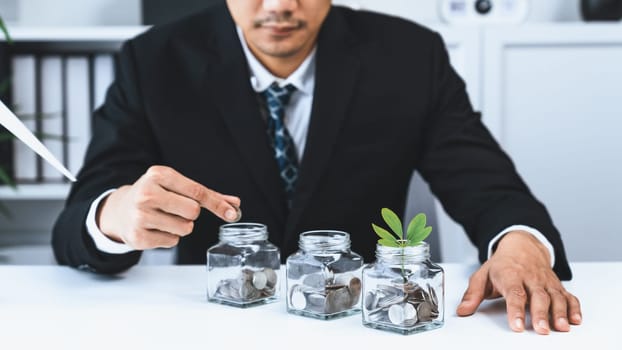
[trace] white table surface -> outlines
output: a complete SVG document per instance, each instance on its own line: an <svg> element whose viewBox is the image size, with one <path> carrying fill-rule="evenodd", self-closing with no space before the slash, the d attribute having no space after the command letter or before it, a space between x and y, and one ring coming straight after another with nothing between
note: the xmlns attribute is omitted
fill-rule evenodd
<svg viewBox="0 0 622 350"><path fill-rule="evenodd" d="M552 332L549 336L536 335L531 329L523 333L514 333L508 329L503 301L487 301L473 317L461 318L456 316L455 311L474 266L443 264L446 274L445 326L440 329L406 336L363 327L360 314L340 319L324 321L288 314L285 309L284 294L277 303L244 309L206 302L206 270L204 266L137 266L118 276L106 277L58 266L0 266L0 349L264 349L345 349L406 349L451 349L578 349L590 347L601 349L622 349L622 331L619 326L622 315L622 263L573 263L574 281L564 283L582 302L584 325L572 327L569 333Z"/></svg>

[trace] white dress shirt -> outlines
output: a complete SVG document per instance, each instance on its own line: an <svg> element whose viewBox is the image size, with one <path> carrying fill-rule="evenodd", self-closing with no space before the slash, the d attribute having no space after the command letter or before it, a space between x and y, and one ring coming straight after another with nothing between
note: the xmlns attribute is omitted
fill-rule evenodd
<svg viewBox="0 0 622 350"><path fill-rule="evenodd" d="M274 81L281 87L291 84L296 87L297 91L293 93L289 102L285 109L285 124L296 146L298 159L302 160L309 126L315 81L315 66L316 48L314 47L309 55L297 69L286 79L277 78L263 66L252 53L247 45L242 31L238 26L237 31L249 66L251 87L258 93L267 89ZM93 239L96 246L100 251L113 254L123 254L133 250L130 246L113 241L104 235L97 226L95 216L100 202L115 189L111 189L105 192L93 202L88 213L86 223L88 233ZM537 229L523 225L513 225L498 233L488 244L488 259L492 255L494 246L506 233L517 230L525 231L535 236L548 249L551 259L551 266L555 265L555 257L552 245Z"/></svg>

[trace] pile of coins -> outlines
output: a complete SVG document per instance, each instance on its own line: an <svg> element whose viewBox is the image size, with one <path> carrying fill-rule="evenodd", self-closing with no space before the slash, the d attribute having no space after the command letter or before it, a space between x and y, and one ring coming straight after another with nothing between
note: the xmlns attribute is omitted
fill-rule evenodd
<svg viewBox="0 0 622 350"><path fill-rule="evenodd" d="M236 278L221 280L218 285L214 297L225 299L240 303L256 301L265 298L275 296L275 288L277 281L277 274L272 268L265 268L258 270L253 270L246 268L241 270L240 275Z"/></svg>
<svg viewBox="0 0 622 350"><path fill-rule="evenodd" d="M360 298L361 288L361 280L357 277L347 274L326 278L324 273L316 273L307 275L300 284L292 285L289 291L289 296L290 304L293 309L306 311L318 314L334 314L351 309L358 304Z"/></svg>
<svg viewBox="0 0 622 350"><path fill-rule="evenodd" d="M368 314L371 321L381 323L389 323L396 325L411 327L417 324L432 321L439 316L438 298L434 289L428 283L426 288L421 287L417 283L409 282L390 285L377 285L375 290L366 293L364 303Z"/></svg>

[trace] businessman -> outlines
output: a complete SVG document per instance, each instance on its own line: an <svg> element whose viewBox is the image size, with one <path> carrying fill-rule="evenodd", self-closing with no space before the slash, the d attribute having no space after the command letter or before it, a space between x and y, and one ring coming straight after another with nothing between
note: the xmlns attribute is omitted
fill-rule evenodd
<svg viewBox="0 0 622 350"><path fill-rule="evenodd" d="M473 274L457 312L460 316L472 315L485 298L505 297L510 329L523 332L528 310L536 333L547 334L552 330L565 331L582 320L579 302L559 281L572 278L561 239L544 206L531 194L508 158L473 111L461 79L451 67L440 35L416 24L382 15L331 6L331 0L229 0L197 14L151 30L123 44L114 81L103 104L94 114L94 133L83 167L53 231L53 247L59 263L103 273L116 273L137 264L142 250L176 246L179 264L205 264L205 250L217 241L218 226L236 219L237 208L243 208L245 221L265 223L284 258L296 250L299 232L317 228L340 229L351 233L353 249L372 262L376 238L370 228L384 206L403 214L408 183L415 169L421 173L450 215L461 223L478 249L482 267Z"/></svg>

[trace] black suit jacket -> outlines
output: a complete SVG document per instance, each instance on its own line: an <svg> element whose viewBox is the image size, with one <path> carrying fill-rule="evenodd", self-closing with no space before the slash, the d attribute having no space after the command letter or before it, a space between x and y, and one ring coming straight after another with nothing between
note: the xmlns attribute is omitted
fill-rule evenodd
<svg viewBox="0 0 622 350"><path fill-rule="evenodd" d="M464 227L472 242L479 247L481 261L485 260L489 239L510 225L525 224L540 230L554 245L556 256L555 272L565 280L571 276L560 237L544 207L535 199L516 172L511 161L495 142L471 106L462 80L451 67L441 36L414 23L377 14L332 7L318 36L315 92L307 141L292 208L289 213L255 92L251 88L248 68L234 23L224 4L177 22L152 29L123 45L116 75L104 104L95 112L93 137L82 169L53 231L53 247L59 263L85 267L108 274L126 269L138 262L140 252L116 255L99 252L85 230L85 219L91 202L105 190L133 183L152 165L166 165L219 192L241 196L244 221L267 223L270 240L280 247L283 260L297 249L298 234L309 229L341 229L351 233L352 249L362 255L367 263L373 261L377 237L369 224L382 223L380 208L388 207L403 215L408 185L414 170L419 170L448 213ZM196 222L194 232L179 242L177 260L181 264L205 264L207 248L216 242L221 220L205 210Z"/></svg>

